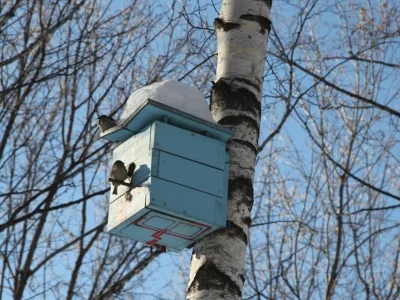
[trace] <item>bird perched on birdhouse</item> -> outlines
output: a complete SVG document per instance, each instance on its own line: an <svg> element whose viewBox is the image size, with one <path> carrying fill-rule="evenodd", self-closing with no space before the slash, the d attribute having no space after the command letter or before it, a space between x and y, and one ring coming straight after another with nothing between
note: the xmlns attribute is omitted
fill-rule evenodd
<svg viewBox="0 0 400 300"><path fill-rule="evenodd" d="M109 178L109 182L110 181L114 184L113 194L116 195L118 194L118 186L121 185L127 185L123 182L128 178L128 172L123 162L119 160L118 160L114 162Z"/></svg>
<svg viewBox="0 0 400 300"><path fill-rule="evenodd" d="M98 119L98 126L101 132L103 132L117 125L115 120L112 118L106 115L101 115Z"/></svg>

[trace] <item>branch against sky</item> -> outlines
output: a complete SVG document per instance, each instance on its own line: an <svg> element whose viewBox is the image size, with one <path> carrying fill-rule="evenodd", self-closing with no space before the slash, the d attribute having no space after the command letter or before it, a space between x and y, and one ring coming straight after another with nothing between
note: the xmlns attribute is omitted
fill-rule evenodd
<svg viewBox="0 0 400 300"><path fill-rule="evenodd" d="M107 204L109 185L106 181L108 160L114 145L100 140L96 123L98 115L107 114L117 119L129 95L139 87L166 78L178 78L192 70L201 60L191 46L197 36L188 33L187 23L181 14L184 3L172 1L162 3L155 1L96 1L92 0L56 1L15 0L2 2L0 6L0 200L0 299L56 298L61 299L94 299L131 298L140 292L147 277L151 275L160 252L133 241L108 235L106 229ZM201 89L207 81L207 73L197 69L184 79Z"/></svg>
<svg viewBox="0 0 400 300"><path fill-rule="evenodd" d="M236 77L222 74L228 69L218 68L211 107L215 118L222 124L234 128L242 118L247 125L235 129L235 136L229 145L232 169L228 228L199 243L194 249L188 297L208 297L213 289L229 298L258 299L396 299L400 296L399 267L400 260L399 205L392 198L399 197L400 141L399 100L399 1L316 1L275 1L264 76L255 86L252 80L237 82ZM245 28L261 30L262 26L249 16L232 21L224 11L215 22L216 31L205 14L215 10L213 0L200 7L183 3L184 9L172 0L167 7L144 1L131 1L123 8L120 1L48 1L17 0L8 2L0 8L0 126L0 231L0 298L59 298L89 299L142 297L137 288L150 276L159 253L137 243L105 234L107 203L105 176L108 156L113 146L97 140L96 117L103 113L118 117L127 98L135 89L149 83L165 79L181 79L204 91L217 71L215 61L224 59L224 51L216 53L214 39L237 34L236 22ZM226 106L224 94L234 85L238 86L230 99L247 89L246 99L253 99L262 81L260 113L250 107L239 110ZM145 299L163 299L162 295L142 294ZM257 144L258 130L250 124L261 124L261 134ZM255 158L258 154L255 171L251 163ZM252 180L255 172L254 198ZM261 40L267 36L258 31Z"/></svg>
<svg viewBox="0 0 400 300"><path fill-rule="evenodd" d="M399 265L400 246L399 223L399 141L399 68L400 54L399 5L398 1L296 1L274 2L273 27L270 37L267 60L272 69L265 72L262 132L255 188L255 200L243 299L396 299L400 296ZM288 107L291 111L287 117Z"/></svg>

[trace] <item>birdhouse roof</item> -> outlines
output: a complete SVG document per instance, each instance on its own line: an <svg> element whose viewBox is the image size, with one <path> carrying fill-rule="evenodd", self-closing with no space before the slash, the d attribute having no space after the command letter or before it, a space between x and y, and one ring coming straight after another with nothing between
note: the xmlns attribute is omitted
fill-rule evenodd
<svg viewBox="0 0 400 300"><path fill-rule="evenodd" d="M186 113L216 124L208 108L208 104L203 95L199 90L184 83L173 80L166 80L168 81L159 82L146 86L134 92L129 98L124 111L121 117L122 120L126 120L145 102L150 99Z"/></svg>

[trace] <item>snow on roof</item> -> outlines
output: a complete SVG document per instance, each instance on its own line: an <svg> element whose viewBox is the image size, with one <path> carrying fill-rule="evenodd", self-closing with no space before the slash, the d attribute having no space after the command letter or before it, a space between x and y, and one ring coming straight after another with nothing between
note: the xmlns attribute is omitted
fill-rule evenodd
<svg viewBox="0 0 400 300"><path fill-rule="evenodd" d="M173 80L169 80L167 81L159 82L143 87L132 94L131 95L128 100L124 111L120 119L127 119L144 102L148 99L156 101L205 120L216 123L213 119L204 96L199 90L184 83Z"/></svg>

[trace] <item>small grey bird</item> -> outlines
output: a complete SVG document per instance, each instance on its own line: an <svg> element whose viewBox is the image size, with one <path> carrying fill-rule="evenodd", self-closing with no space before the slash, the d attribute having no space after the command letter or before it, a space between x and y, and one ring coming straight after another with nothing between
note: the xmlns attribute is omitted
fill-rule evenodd
<svg viewBox="0 0 400 300"><path fill-rule="evenodd" d="M103 132L117 125L115 120L112 118L106 115L101 115L98 119L98 126L101 132Z"/></svg>
<svg viewBox="0 0 400 300"><path fill-rule="evenodd" d="M113 193L115 195L119 194L118 193L118 187L120 184L116 181L124 182L128 177L128 173L126 168L123 162L119 160L118 160L116 161L115 161L112 167L112 169L109 177L113 180L112 182L114 186Z"/></svg>

